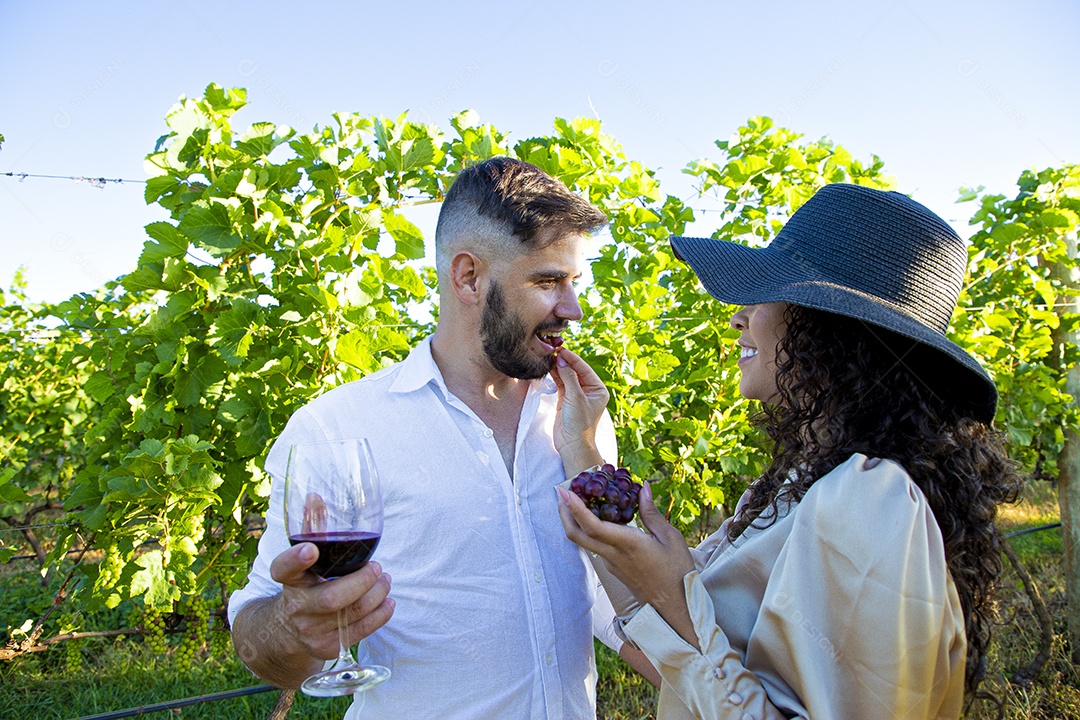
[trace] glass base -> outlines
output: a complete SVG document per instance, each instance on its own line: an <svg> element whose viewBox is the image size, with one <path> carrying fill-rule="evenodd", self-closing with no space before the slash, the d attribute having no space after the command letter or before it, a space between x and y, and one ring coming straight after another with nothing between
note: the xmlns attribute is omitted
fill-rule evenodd
<svg viewBox="0 0 1080 720"><path fill-rule="evenodd" d="M351 695L357 692L364 691L388 679L391 675L390 670L385 667L372 665L366 666L357 665L340 669L333 669L311 676L304 681L300 689L307 695L315 697L333 697Z"/></svg>

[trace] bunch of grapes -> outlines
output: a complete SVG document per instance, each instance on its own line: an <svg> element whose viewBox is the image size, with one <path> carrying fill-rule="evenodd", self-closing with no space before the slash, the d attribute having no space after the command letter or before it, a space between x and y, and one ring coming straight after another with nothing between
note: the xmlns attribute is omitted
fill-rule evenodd
<svg viewBox="0 0 1080 720"><path fill-rule="evenodd" d="M152 609L147 609L143 615L142 626L145 633L145 642L156 655L164 655L166 650L165 627L165 617L161 611Z"/></svg>
<svg viewBox="0 0 1080 720"><path fill-rule="evenodd" d="M67 671L72 674L78 673L82 669L83 663L83 658L75 641L68 640L65 644L65 663Z"/></svg>
<svg viewBox="0 0 1080 720"><path fill-rule="evenodd" d="M200 640L205 641L206 632L209 625L210 610L205 599L200 596L196 596L190 599L188 613L189 627L193 627L198 631L197 635Z"/></svg>
<svg viewBox="0 0 1080 720"><path fill-rule="evenodd" d="M638 508L638 494L643 485L633 481L629 470L625 468L616 468L610 464L605 464L599 470L581 472L571 481L570 489L582 499L595 516L605 521L626 524L632 520Z"/></svg>
<svg viewBox="0 0 1080 720"><path fill-rule="evenodd" d="M231 653L231 639L230 632L223 626L218 628L214 628L210 635L210 646L211 652L214 657L219 657L226 656Z"/></svg>
<svg viewBox="0 0 1080 720"><path fill-rule="evenodd" d="M202 597L197 596L190 599L186 621L186 630L177 649L176 660L179 666L183 668L190 667L195 654L205 644L209 617L209 610L205 601Z"/></svg>

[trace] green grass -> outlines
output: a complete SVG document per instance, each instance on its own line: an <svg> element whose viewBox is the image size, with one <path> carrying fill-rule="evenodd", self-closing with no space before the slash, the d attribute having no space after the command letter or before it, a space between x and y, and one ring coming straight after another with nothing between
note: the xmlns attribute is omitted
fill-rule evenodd
<svg viewBox="0 0 1080 720"><path fill-rule="evenodd" d="M44 720L75 718L261 684L233 656L214 658L199 654L191 668L181 671L169 657L155 657L140 641L128 639L86 639L78 642L84 666L77 674L66 671L63 649L25 655L12 662L0 664L0 718ZM598 645L597 662L601 680L599 686L600 717L615 720L643 720L653 717L657 692L609 649ZM186 707L174 712L181 717L220 720L264 720L277 700L277 692L268 693ZM318 720L340 720L349 706L349 699L314 699L297 694L290 717ZM160 711L148 717L166 718L170 714Z"/></svg>
<svg viewBox="0 0 1080 720"><path fill-rule="evenodd" d="M81 641L85 667L77 673L68 672L64 666L62 650L23 656L8 665L0 664L0 718L44 720L80 717L263 684L243 667L235 657L211 658L200 654L189 669L181 670L168 658L155 657L139 641L86 639ZM277 691L186 707L174 712L184 718L262 720L268 716L277 698ZM289 717L340 720L348 706L348 699L316 700L298 694ZM147 717L165 718L171 715L167 712L158 712Z"/></svg>
<svg viewBox="0 0 1080 720"><path fill-rule="evenodd" d="M658 691L650 685L648 681L631 668L616 653L595 641L598 678L597 691L597 717L609 720L654 720Z"/></svg>
<svg viewBox="0 0 1080 720"><path fill-rule="evenodd" d="M63 646L0 663L0 719L39 720L73 718L260 684L233 656L211 658L203 652L188 669L179 669L170 656L156 657L136 638L77 640L84 667L77 674L67 671ZM1080 671L1069 662L1061 556L1061 531L1056 529L1017 537L1010 541L1034 579L1054 621L1054 640L1050 659L1029 686L1014 685L1010 678L1036 656L1041 630L1022 585L1007 560L999 594L1000 614L983 687L1003 702L1005 720L1080 718ZM604 720L655 720L657 691L607 648L597 645L598 717ZM34 572L0 567L0 626L16 626L46 609L53 595ZM278 693L268 693L184 708L173 714L181 717L229 720L264 720L273 706ZM1004 509L999 521L1004 532L1056 522L1060 518L1052 488L1043 483L1029 491L1021 505ZM340 720L348 706L349 699L312 699L298 694L289 717ZM122 628L128 604L123 603L115 611L94 616L94 629ZM966 716L975 720L997 718L997 708L988 701L977 701ZM164 718L168 713L157 713L149 717Z"/></svg>

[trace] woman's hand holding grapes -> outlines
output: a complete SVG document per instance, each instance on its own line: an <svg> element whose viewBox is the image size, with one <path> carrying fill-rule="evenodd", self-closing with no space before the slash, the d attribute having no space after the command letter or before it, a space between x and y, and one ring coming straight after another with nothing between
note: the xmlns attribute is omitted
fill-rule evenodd
<svg viewBox="0 0 1080 720"><path fill-rule="evenodd" d="M697 641L687 606L683 577L696 567L682 534L667 522L653 502L647 482L639 493L639 521L648 530L647 534L634 527L599 520L579 497L559 487L559 512L567 537L586 550L604 558L608 570L632 592L639 602L651 605L682 638L696 647Z"/></svg>

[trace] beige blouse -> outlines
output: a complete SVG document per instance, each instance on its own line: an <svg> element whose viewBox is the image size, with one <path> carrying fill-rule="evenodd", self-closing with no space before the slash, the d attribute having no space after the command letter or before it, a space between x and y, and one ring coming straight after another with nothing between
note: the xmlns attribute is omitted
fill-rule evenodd
<svg viewBox="0 0 1080 720"><path fill-rule="evenodd" d="M680 638L649 604L620 622L623 633L649 657L663 677L658 712L660 720L691 718L797 718L863 720L882 718L958 718L962 709L966 644L960 599L946 566L942 536L925 498L901 466L889 460L865 469L866 456L857 454L812 485L800 502L781 508L776 523L763 529L749 529L732 544L725 538L726 524L693 551L697 568L683 578L701 652Z"/></svg>

